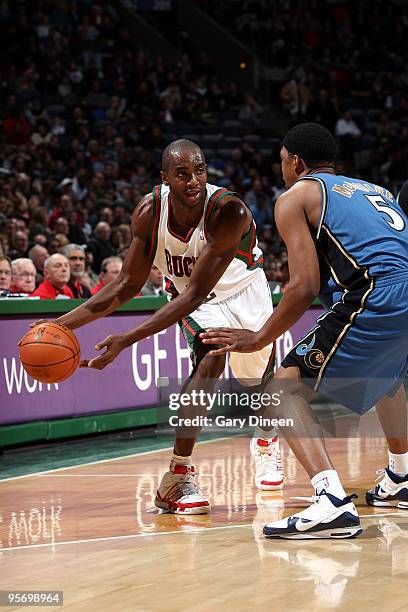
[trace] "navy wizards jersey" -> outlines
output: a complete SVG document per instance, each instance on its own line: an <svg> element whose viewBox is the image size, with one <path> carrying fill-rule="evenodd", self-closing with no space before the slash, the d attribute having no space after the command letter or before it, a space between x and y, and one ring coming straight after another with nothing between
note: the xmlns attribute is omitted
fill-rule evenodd
<svg viewBox="0 0 408 612"><path fill-rule="evenodd" d="M352 178L326 173L317 173L300 179L318 181L322 190L322 213L317 235L317 246L325 260L337 285L346 289L363 276L367 279L402 270L408 270L408 219L391 193L383 187Z"/></svg>

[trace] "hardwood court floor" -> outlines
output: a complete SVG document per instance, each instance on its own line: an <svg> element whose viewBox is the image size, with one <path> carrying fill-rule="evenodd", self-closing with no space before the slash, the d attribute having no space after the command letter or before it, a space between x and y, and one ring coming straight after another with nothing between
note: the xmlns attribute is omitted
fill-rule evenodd
<svg viewBox="0 0 408 612"><path fill-rule="evenodd" d="M364 505L364 491L374 481L376 469L385 465L385 444L378 438L357 438L330 440L328 446L349 492L358 492L364 535L358 539L338 541L301 541L265 540L262 535L263 524L269 520L278 519L308 504L295 496L309 496L311 491L305 474L285 445L283 451L286 470L286 485L283 492L257 492L254 487L252 466L247 439L236 438L197 445L195 457L201 490L211 497L213 512L206 516L181 517L158 513L153 504L156 486L168 463L169 451L159 451L0 482L0 590L64 590L64 611L147 611L186 612L270 610L278 611L295 610L387 611L407 610L408 560L408 512L370 508Z"/></svg>

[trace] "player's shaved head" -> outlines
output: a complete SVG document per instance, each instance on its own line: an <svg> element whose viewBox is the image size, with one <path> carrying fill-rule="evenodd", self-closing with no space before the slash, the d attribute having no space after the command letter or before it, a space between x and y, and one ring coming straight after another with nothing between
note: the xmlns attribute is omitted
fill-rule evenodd
<svg viewBox="0 0 408 612"><path fill-rule="evenodd" d="M180 139L170 143L163 152L161 176L164 186L168 186L171 194L173 203L183 208L193 209L196 207L203 207L205 202L206 192L207 170L204 156L202 151L198 145L190 140L184 139Z"/></svg>
<svg viewBox="0 0 408 612"><path fill-rule="evenodd" d="M164 149L162 156L162 170L167 173L169 166L172 161L178 161L186 153L192 152L200 154L204 161L204 156L202 151L198 145L192 141L187 139L180 139L172 142Z"/></svg>

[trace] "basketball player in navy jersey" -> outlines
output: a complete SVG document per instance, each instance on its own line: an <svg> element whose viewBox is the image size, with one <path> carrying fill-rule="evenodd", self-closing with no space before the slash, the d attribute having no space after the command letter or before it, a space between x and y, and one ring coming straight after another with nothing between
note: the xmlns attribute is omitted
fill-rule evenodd
<svg viewBox="0 0 408 612"><path fill-rule="evenodd" d="M375 405L388 443L389 460L381 481L365 495L367 503L375 506L408 508L408 461L407 406L403 381L408 368L408 219L390 192L382 187L361 180L335 175L336 143L329 131L319 124L305 123L292 128L284 138L281 154L282 171L287 191L279 197L275 207L276 224L288 250L290 281L276 310L259 332L225 329L208 330L201 338L205 342L225 345L212 353L220 355L227 351L244 352L258 350L278 337L298 320L320 292L338 295L338 299L325 314L318 319L316 325L287 355L274 379L290 381L293 390L281 407L283 417L294 418L295 426L291 432L286 429L285 436L294 453L310 476L315 495L312 506L301 512L264 526L266 537L303 538L353 538L362 532L359 517L351 498L347 496L326 451L321 429L307 401L313 391L321 390L327 397L361 414ZM347 388L343 379L354 379L355 384Z"/></svg>
<svg viewBox="0 0 408 612"><path fill-rule="evenodd" d="M132 215L132 241L120 275L84 304L55 320L73 330L112 312L140 291L154 264L174 283L176 297L134 329L122 335L111 335L96 346L98 350L105 348L105 352L87 363L88 367L103 369L125 348L174 324L179 321L190 347L194 366L185 391L201 390L203 386L208 393L225 368L225 357L208 355L210 348L200 341L200 332L220 323L241 328L259 329L268 318L273 309L268 283L262 268L263 256L257 244L255 225L251 213L239 195L207 183L206 163L201 149L192 141L181 139L170 144L162 153L162 183L142 199ZM200 514L209 512L210 504L198 491L191 457L198 431L188 436L178 429L169 471L165 473L158 489L155 502L158 507L177 514ZM258 430L251 441L250 448L255 464L255 482L258 489L269 490L282 488L283 476L278 439L274 431ZM274 342L250 355L235 355L230 360L230 368L238 380L251 385L264 382L273 372L274 358Z"/></svg>

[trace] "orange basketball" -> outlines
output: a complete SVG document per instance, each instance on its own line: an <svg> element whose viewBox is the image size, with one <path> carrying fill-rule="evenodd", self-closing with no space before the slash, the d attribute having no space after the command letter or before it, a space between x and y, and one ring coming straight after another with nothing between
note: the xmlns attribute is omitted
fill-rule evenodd
<svg viewBox="0 0 408 612"><path fill-rule="evenodd" d="M25 370L31 377L40 382L47 383L61 382L74 373L80 363L80 347L76 336L70 329L52 322L48 322L34 326L21 340L19 346L20 359Z"/></svg>

